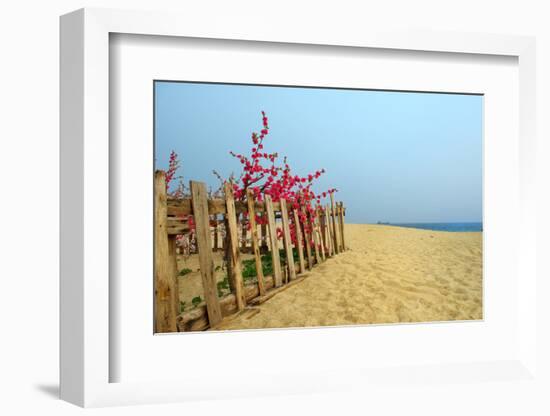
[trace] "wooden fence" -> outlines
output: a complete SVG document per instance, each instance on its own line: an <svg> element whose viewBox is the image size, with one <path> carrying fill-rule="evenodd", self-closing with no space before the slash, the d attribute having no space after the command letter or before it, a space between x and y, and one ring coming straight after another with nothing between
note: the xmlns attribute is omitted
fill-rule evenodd
<svg viewBox="0 0 550 416"><path fill-rule="evenodd" d="M255 201L251 191L247 195L247 202L235 201L230 183L225 185L223 199L207 199L206 184L194 181L190 182L191 198L179 199L167 199L164 171L156 171L155 176L155 332L193 331L214 328L226 317L242 310L248 305L259 305L282 290L308 277L306 272L329 257L346 250L344 231L345 208L341 202L335 203L331 193L331 203L317 209L314 215L306 217L311 227L303 228L296 210L288 207L284 199L274 203L268 195L262 203ZM205 303L187 312L179 313L178 273L176 257L176 236L191 233L187 216L192 216L199 260ZM221 215L228 235L226 248L229 254L228 271L231 294L219 299L215 274L213 253L219 246L217 228L219 220L211 221ZM257 285L244 285L242 274L241 251L247 249L246 244L239 245L239 234L238 218L244 211L249 212L251 248L256 265ZM273 276L263 276L260 252L262 243L259 237L259 230L266 237L268 248L271 252L273 267ZM285 271L281 265L279 247L276 228L282 228L284 252L286 256ZM267 226L258 226L255 222L255 212L267 216ZM290 231L290 215L294 223L301 225L296 228L296 245L292 241ZM294 262L293 249L298 252L298 263ZM308 234L307 228L312 228L312 235ZM304 243L312 240L315 244Z"/></svg>

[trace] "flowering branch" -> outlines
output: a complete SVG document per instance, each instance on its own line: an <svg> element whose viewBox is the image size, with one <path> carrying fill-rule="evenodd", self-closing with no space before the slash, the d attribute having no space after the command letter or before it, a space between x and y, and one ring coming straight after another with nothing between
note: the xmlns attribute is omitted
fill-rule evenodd
<svg viewBox="0 0 550 416"><path fill-rule="evenodd" d="M256 200L261 202L268 194L275 203L283 198L288 202L288 206L298 211L299 217L307 232L311 235L312 228L306 217L315 213L314 203L320 204L321 199L337 191L333 188L316 195L312 190L315 180L325 173L324 168L304 176L294 175L290 166L285 156L282 165L278 165L278 153L267 153L264 149L264 142L269 133L269 125L267 115L262 110L262 128L259 133L254 131L251 135L252 147L248 156L230 151L229 154L240 161L243 171L239 179L228 178L232 184L235 198L242 201L246 199L246 189L251 189ZM296 226L291 215L291 232L294 242L296 234ZM256 215L256 223L265 224L267 220L264 216ZM278 237L282 237L280 231Z"/></svg>

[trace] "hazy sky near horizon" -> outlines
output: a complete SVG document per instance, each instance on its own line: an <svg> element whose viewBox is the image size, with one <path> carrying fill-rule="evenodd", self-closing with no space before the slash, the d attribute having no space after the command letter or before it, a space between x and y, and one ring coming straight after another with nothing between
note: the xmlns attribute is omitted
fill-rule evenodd
<svg viewBox="0 0 550 416"><path fill-rule="evenodd" d="M212 173L213 168L225 177L241 171L240 162L229 155L229 150L250 155L251 132L261 130L261 110L265 111L269 119L270 132L264 142L264 152L279 152L280 156L286 155L295 174L303 175L324 167L326 173L316 182L315 191L337 187L336 199L344 201L347 208L346 221L352 223L395 222L482 222L482 174L483 96L468 95L276 87L168 82L155 82L155 168L166 170L170 151L175 149L182 163L180 171L187 183L190 179L203 181L216 189L220 183Z"/></svg>

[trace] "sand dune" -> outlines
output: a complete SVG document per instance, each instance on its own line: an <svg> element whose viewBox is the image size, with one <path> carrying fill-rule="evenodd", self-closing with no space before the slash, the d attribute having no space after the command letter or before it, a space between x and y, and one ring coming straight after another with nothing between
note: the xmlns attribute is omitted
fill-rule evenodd
<svg viewBox="0 0 550 416"><path fill-rule="evenodd" d="M308 278L278 294L251 313L243 313L225 323L220 329L239 329L301 327L337 325L482 319L482 232L452 233L378 225L346 224L346 237L350 249L315 267Z"/></svg>

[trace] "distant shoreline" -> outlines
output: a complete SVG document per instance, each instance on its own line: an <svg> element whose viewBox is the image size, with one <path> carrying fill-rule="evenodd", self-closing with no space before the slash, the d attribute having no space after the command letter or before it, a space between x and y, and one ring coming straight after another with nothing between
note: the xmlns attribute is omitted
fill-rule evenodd
<svg viewBox="0 0 550 416"><path fill-rule="evenodd" d="M410 228L428 230L435 231L458 232L483 232L483 222L450 222L416 223L400 223L380 222L377 223L373 223L373 225L384 225L389 226Z"/></svg>

